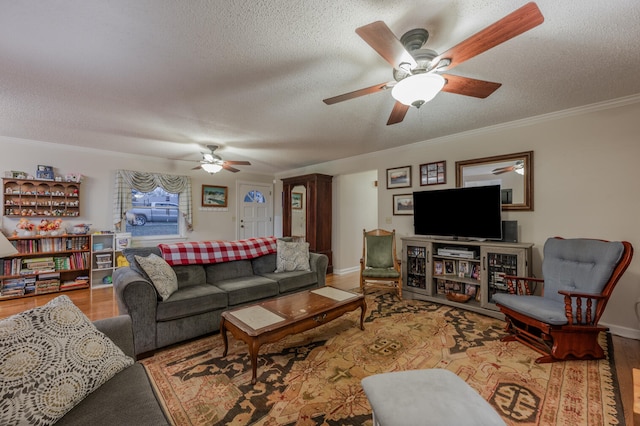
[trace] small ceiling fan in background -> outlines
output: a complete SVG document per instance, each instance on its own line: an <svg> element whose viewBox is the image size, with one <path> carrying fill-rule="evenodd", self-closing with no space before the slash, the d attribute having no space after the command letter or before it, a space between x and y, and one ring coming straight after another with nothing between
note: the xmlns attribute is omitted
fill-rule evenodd
<svg viewBox="0 0 640 426"><path fill-rule="evenodd" d="M393 76L394 80L322 100L329 105L392 88L392 97L397 100L386 125L399 123L403 120L410 106L418 108L432 99L441 91L480 98L486 98L499 88L502 84L448 74L441 74L468 60L541 24L544 18L536 4L532 2L525 5L441 54L429 49L422 48L429 36L427 29L416 29L408 31L398 40L385 23L380 20L356 29L356 33L393 67Z"/></svg>
<svg viewBox="0 0 640 426"><path fill-rule="evenodd" d="M524 174L524 161L522 160L518 160L512 165L493 169L491 174L497 175L509 172L515 172L519 174Z"/></svg>
<svg viewBox="0 0 640 426"><path fill-rule="evenodd" d="M202 169L210 173L216 173L224 169L235 173L240 171L240 170L230 166L237 165L251 165L250 161L228 161L224 160L218 155L214 151L220 147L217 145L207 145L207 147L212 152L208 153L202 153L204 159L200 161L200 165L191 170Z"/></svg>

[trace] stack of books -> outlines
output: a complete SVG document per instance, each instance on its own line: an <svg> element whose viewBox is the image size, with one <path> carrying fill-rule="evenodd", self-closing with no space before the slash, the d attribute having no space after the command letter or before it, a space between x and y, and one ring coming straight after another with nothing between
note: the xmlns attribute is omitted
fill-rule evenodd
<svg viewBox="0 0 640 426"><path fill-rule="evenodd" d="M60 273L45 273L38 275L38 279L35 282L36 291L35 289L36 294L42 294L54 292L58 292L60 285Z"/></svg>
<svg viewBox="0 0 640 426"><path fill-rule="evenodd" d="M17 296L21 296L25 294L25 288L26 284L24 278L18 278L16 279L9 279L5 280L1 290L0 291L0 296L5 297Z"/></svg>
<svg viewBox="0 0 640 426"><path fill-rule="evenodd" d="M55 263L53 257L40 257L38 258L31 258L23 259L22 263L22 267L20 273L22 275L29 275L34 274L54 272L55 270Z"/></svg>

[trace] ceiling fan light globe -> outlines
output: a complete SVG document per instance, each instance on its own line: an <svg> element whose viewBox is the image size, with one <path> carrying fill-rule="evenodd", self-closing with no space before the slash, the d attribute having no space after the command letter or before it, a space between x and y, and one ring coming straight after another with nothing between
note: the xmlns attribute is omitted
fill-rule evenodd
<svg viewBox="0 0 640 426"><path fill-rule="evenodd" d="M395 85L392 90L392 96L399 102L408 106L415 106L418 108L423 104L431 100L441 91L445 84L445 80L441 75L433 73L426 73L413 75L402 80Z"/></svg>
<svg viewBox="0 0 640 426"><path fill-rule="evenodd" d="M218 164L215 164L209 163L207 164L202 164L201 167L206 171L211 174L219 172L221 169L222 171L222 166Z"/></svg>

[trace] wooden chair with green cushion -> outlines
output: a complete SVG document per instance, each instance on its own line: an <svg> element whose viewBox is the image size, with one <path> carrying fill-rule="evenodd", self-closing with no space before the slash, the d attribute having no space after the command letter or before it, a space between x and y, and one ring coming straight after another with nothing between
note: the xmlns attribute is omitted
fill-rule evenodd
<svg viewBox="0 0 640 426"><path fill-rule="evenodd" d="M395 230L390 231L379 229L369 231L363 230L363 253L360 262L360 290L364 295L365 287L388 288L396 289L399 298L402 298L402 284L400 262L396 254L396 249Z"/></svg>

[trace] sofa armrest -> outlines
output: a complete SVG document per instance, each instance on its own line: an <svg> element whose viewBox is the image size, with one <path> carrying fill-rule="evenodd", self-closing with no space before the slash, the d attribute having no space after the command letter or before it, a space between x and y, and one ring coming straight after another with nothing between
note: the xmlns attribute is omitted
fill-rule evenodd
<svg viewBox="0 0 640 426"><path fill-rule="evenodd" d="M328 259L327 255L310 252L309 254L309 258L311 270L317 274L318 287L324 287L326 284L326 275L328 264Z"/></svg>
<svg viewBox="0 0 640 426"><path fill-rule="evenodd" d="M124 267L115 270L113 276L113 285L119 312L120 315L129 315L131 318L133 330L135 353L138 355L156 349L156 316L158 300L157 292L152 283L147 280L140 274L129 267Z"/></svg>
<svg viewBox="0 0 640 426"><path fill-rule="evenodd" d="M131 318L127 315L122 315L118 316L94 321L96 328L103 333L110 339L123 351L125 355L129 356L135 359L134 341Z"/></svg>

